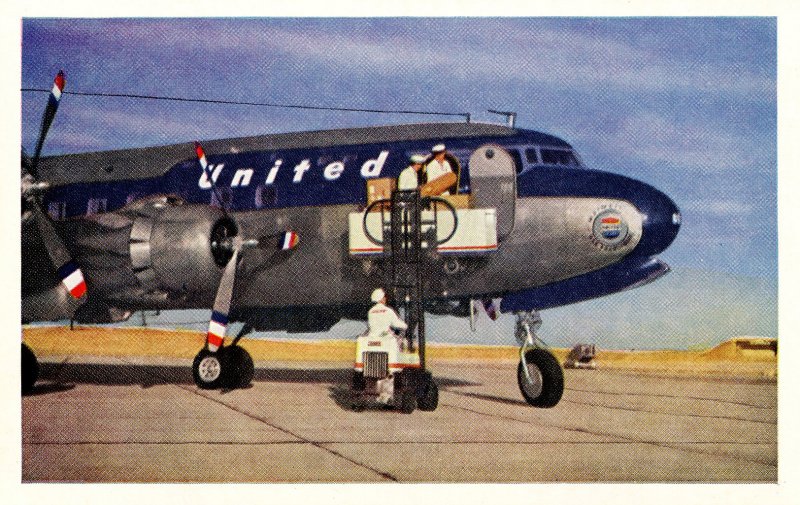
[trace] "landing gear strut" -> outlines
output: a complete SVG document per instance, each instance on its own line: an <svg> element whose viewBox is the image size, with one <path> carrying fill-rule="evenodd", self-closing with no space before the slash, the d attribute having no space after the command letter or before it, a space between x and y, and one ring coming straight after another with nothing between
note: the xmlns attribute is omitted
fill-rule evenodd
<svg viewBox="0 0 800 505"><path fill-rule="evenodd" d="M223 388L227 389L244 388L248 386L254 377L254 364L251 356L245 349L237 345L231 345L226 347L222 347L214 353L204 347L194 358L192 367L193 377L196 385L202 389L214 389Z"/></svg>
<svg viewBox="0 0 800 505"><path fill-rule="evenodd" d="M557 360L535 332L541 326L542 320L537 310L529 312L517 312L517 318L515 335L520 345L520 362L518 366L518 382L520 390L527 403L535 407L548 408L555 406L560 400L563 394L564 384L563 370Z"/></svg>

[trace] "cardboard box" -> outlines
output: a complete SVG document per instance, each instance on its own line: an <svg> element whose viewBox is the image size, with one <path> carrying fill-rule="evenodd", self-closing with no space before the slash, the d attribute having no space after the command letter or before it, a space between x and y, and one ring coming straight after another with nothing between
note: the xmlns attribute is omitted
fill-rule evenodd
<svg viewBox="0 0 800 505"><path fill-rule="evenodd" d="M440 197L445 199L452 204L455 209L467 209L471 208L471 194L459 194L457 195L443 195Z"/></svg>
<svg viewBox="0 0 800 505"><path fill-rule="evenodd" d="M396 180L393 178L376 178L367 180L367 205L369 205L375 201L383 199L391 199L391 194L396 186Z"/></svg>
<svg viewBox="0 0 800 505"><path fill-rule="evenodd" d="M455 173L449 172L427 183L420 188L420 192L422 196L431 196L429 195L438 196L457 182L457 177Z"/></svg>

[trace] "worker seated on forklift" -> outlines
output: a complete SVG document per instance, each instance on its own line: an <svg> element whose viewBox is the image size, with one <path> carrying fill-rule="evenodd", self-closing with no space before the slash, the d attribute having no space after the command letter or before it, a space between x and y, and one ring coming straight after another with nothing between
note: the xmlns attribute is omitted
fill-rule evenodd
<svg viewBox="0 0 800 505"><path fill-rule="evenodd" d="M392 308L387 305L387 297L385 291L380 288L376 288L371 295L371 299L374 304L368 313L368 336L371 338L385 338L385 337L398 338L392 329L403 330L407 329L407 325Z"/></svg>
<svg viewBox="0 0 800 505"><path fill-rule="evenodd" d="M375 370L379 376L372 379L371 386L367 388L377 395L377 399L380 403L389 404L394 398L394 377L388 368L390 362L399 362L398 356L402 349L402 336L397 334L393 330L407 330L407 325L392 308L387 305L387 297L384 289L378 288L373 291L371 298L375 305L368 311L368 328L366 334L360 337L357 342L357 355L356 362L362 362L360 376L364 377L364 373L369 366L365 357L370 351L361 353L367 349L376 349L371 354L384 354L387 360L382 364L383 370L379 371Z"/></svg>

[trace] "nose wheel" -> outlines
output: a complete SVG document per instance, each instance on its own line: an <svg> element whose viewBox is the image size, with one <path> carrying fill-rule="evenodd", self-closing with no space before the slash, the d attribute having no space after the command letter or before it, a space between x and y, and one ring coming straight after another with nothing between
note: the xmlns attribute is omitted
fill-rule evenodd
<svg viewBox="0 0 800 505"><path fill-rule="evenodd" d="M535 330L539 328L542 322L538 312L534 311L527 313L518 313L516 335L521 344L520 357L517 373L519 389L526 402L532 406L542 408L548 408L556 406L562 397L564 388L564 380L563 371L558 361L535 334Z"/></svg>
<svg viewBox="0 0 800 505"><path fill-rule="evenodd" d="M525 358L518 364L518 384L522 395L528 404L535 407L546 408L553 407L559 403L563 393L563 372L556 358L546 349L534 348L525 352Z"/></svg>

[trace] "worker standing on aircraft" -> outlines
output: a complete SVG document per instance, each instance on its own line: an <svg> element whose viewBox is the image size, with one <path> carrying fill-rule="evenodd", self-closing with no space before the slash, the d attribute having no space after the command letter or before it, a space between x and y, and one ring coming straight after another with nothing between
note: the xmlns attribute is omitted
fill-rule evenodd
<svg viewBox="0 0 800 505"><path fill-rule="evenodd" d="M427 165L426 170L427 178L427 182L430 183L446 175L454 172L447 158L447 152L444 144L436 144L431 150L433 158ZM450 195L449 187L448 189L437 194L446 195Z"/></svg>
<svg viewBox="0 0 800 505"><path fill-rule="evenodd" d="M387 297L385 292L382 288L377 288L372 292L371 299L375 305L368 311L368 329L370 337L392 336L391 328L401 330L407 329L407 325L392 308L387 305Z"/></svg>
<svg viewBox="0 0 800 505"><path fill-rule="evenodd" d="M423 174L422 170L425 159L424 155L415 154L410 157L410 165L401 172L398 178L398 190L414 190L418 188L422 182L421 178Z"/></svg>

